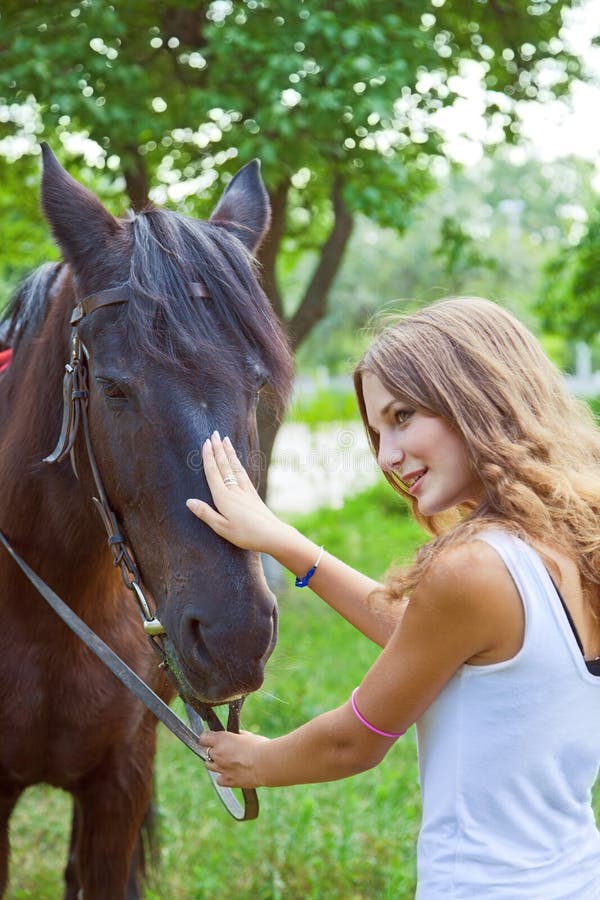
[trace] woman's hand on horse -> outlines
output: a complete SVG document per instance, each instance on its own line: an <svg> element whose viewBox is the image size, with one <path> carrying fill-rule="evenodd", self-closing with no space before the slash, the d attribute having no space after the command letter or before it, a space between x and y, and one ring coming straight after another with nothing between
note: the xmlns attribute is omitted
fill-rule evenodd
<svg viewBox="0 0 600 900"><path fill-rule="evenodd" d="M216 431L203 445L202 454L205 475L216 509L200 499L189 499L186 504L192 512L218 534L240 548L268 552L276 545L281 532L286 527L265 505L240 461L228 437L222 439Z"/></svg>

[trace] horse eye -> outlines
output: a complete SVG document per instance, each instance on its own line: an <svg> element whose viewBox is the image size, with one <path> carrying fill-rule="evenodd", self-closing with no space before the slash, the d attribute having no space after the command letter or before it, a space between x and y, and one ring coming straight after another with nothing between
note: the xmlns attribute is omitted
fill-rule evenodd
<svg viewBox="0 0 600 900"><path fill-rule="evenodd" d="M258 396L268 381L269 375L264 366L254 361L247 364L248 369L254 392Z"/></svg>
<svg viewBox="0 0 600 900"><path fill-rule="evenodd" d="M104 393L107 397L115 399L126 399L124 392L116 384L107 385L104 389Z"/></svg>
<svg viewBox="0 0 600 900"><path fill-rule="evenodd" d="M104 396L110 399L121 400L127 399L126 395L118 383L102 379L97 379L102 389Z"/></svg>

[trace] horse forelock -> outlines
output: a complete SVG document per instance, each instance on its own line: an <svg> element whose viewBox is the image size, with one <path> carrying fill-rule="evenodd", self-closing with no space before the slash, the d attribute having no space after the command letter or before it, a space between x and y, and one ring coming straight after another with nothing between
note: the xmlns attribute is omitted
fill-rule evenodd
<svg viewBox="0 0 600 900"><path fill-rule="evenodd" d="M139 348L153 358L193 371L201 359L202 367L235 388L256 387L250 362L255 362L265 373L276 399L283 405L288 395L292 376L291 355L282 329L256 277L252 258L243 245L222 226L188 218L172 212L151 208L136 216L130 223L133 232L129 277L133 297L128 305L129 334ZM211 296L201 300L193 294L192 283L204 281Z"/></svg>

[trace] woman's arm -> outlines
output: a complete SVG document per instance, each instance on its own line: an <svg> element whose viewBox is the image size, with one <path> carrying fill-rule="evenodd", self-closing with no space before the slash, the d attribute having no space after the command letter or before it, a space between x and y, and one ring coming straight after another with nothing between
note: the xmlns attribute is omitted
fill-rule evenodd
<svg viewBox="0 0 600 900"><path fill-rule="evenodd" d="M217 509L199 500L188 500L188 506L193 513L221 536L239 547L267 553L300 578L315 564L320 552L319 546L292 527L279 520L262 501L237 456L228 438L223 440L215 433L205 444L202 451L205 475ZM375 606L369 599L373 591L381 585L360 573L325 551L310 582L311 589L366 636L381 646L385 645L402 614L405 604ZM227 483L223 480L234 475L237 484Z"/></svg>
<svg viewBox="0 0 600 900"><path fill-rule="evenodd" d="M289 734L271 740L251 733L233 734L226 732L203 732L199 742L210 751L211 760L206 767L220 774L219 783L224 786L239 787L282 786L339 780L359 773L378 764L395 740L378 737L360 724L353 714L349 702L341 707L322 714Z"/></svg>
<svg viewBox="0 0 600 900"><path fill-rule="evenodd" d="M431 568L413 594L402 619L382 652L361 683L356 696L358 709L371 725L383 732L402 733L421 716L450 679L465 662L497 661L499 657L508 658L517 651L522 639L522 607L513 583L502 562L489 545L476 542L447 550ZM349 701L342 706L319 716L287 735L271 740L251 734L204 733L200 739L202 745L210 749L209 768L220 773L220 783L227 786L276 786L334 780L358 773L377 765L395 740L372 733L354 714Z"/></svg>
<svg viewBox="0 0 600 900"><path fill-rule="evenodd" d="M400 602L394 605L383 602L376 604L372 595L381 585L324 550L316 570L310 579L309 585L312 590L363 634L382 647L387 643L407 604ZM274 547L271 554L292 573L301 577L313 566L320 554L320 547L292 527L282 523L278 547Z"/></svg>

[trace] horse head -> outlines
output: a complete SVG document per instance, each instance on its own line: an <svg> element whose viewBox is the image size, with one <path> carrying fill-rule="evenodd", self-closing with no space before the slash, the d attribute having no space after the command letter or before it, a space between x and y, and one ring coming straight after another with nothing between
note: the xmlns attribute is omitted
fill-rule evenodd
<svg viewBox="0 0 600 900"><path fill-rule="evenodd" d="M254 691L262 684L264 667L277 639L277 604L265 581L259 556L229 545L189 513L184 502L191 495L211 499L201 463L200 446L214 430L229 435L250 472L257 478L260 464L255 415L258 393L265 384L280 409L289 390L292 368L287 342L256 277L252 256L268 228L270 208L257 161L244 166L230 182L208 222L151 206L126 218L113 217L96 196L70 177L46 145L43 149L42 207L72 275L76 301L116 288L127 293L127 302L102 305L70 326L65 310L65 330L75 329L86 359L89 434L107 498L135 559L145 589L152 597L165 632L160 641L182 697L190 703L215 705ZM95 492L84 442L79 433L73 451L82 490L88 498Z"/></svg>

